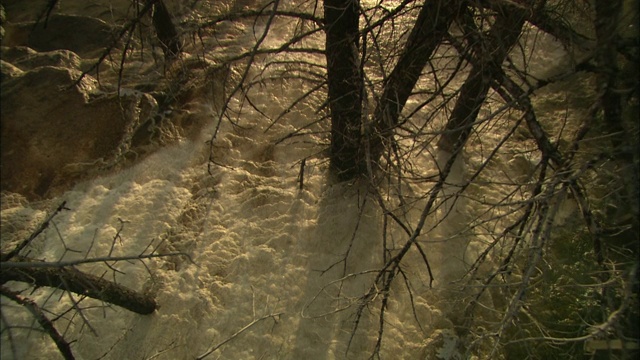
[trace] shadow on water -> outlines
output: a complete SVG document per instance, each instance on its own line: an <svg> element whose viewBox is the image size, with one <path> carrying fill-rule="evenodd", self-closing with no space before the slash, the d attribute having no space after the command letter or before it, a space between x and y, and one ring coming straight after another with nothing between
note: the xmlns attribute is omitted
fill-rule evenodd
<svg viewBox="0 0 640 360"><path fill-rule="evenodd" d="M379 268L381 264L381 226L379 209L372 199L366 197L367 191L366 185L341 183L333 186L327 190L320 200L316 227L309 243L301 245L300 252L310 254L307 266L307 282L303 289L301 309L301 316L295 336L295 342L292 359L305 359L362 358L362 354L372 350L373 340L364 329L370 329L370 313L365 312L359 324L359 329L352 341L347 354L347 347L354 325L354 315L357 309L358 300L368 289L375 274L353 275L364 271Z"/></svg>

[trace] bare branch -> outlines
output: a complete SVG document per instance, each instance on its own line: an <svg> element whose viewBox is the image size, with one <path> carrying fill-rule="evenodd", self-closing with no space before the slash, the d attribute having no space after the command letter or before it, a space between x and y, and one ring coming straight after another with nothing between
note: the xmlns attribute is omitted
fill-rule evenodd
<svg viewBox="0 0 640 360"><path fill-rule="evenodd" d="M63 210L70 210L65 207L67 201L63 201L56 209L55 211L50 214L30 236L8 253L0 255L0 261L3 262L7 261L14 257L23 249L29 244L48 227L49 224L54 217Z"/></svg>
<svg viewBox="0 0 640 360"><path fill-rule="evenodd" d="M196 356L196 360L201 360L207 357L221 347L241 334L249 329L256 324L264 320L271 318L275 319L285 313L279 312L281 313L275 313L266 315L259 318L255 319L237 331L226 339L215 345L214 345L205 352L197 357Z"/></svg>
<svg viewBox="0 0 640 360"><path fill-rule="evenodd" d="M40 307L32 300L22 296L18 293L10 290L3 286L0 286L0 294L25 307L34 317L54 342L65 359L70 360L75 359L71 351L70 345L59 332L58 332L53 324L42 311Z"/></svg>
<svg viewBox="0 0 640 360"><path fill-rule="evenodd" d="M81 272L74 268L66 267L61 268L49 267L31 267L27 266L6 268L4 262L1 272L2 283L9 281L18 281L23 282L37 286L45 286L65 290L120 306L128 310L141 314L151 314L155 310L157 306L154 299L149 296L145 296L118 284L108 281L101 277Z"/></svg>

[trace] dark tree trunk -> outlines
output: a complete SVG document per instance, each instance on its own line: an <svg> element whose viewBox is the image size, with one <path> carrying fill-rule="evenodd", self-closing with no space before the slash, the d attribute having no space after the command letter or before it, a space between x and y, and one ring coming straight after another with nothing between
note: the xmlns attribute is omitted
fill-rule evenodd
<svg viewBox="0 0 640 360"><path fill-rule="evenodd" d="M180 39L177 30L165 5L162 0L157 0L153 7L152 19L155 31L160 42L166 58L176 57L181 52Z"/></svg>
<svg viewBox="0 0 640 360"><path fill-rule="evenodd" d="M143 315L152 313L156 308L155 300L149 296L145 296L120 285L96 276L84 273L72 268L34 267L19 268L5 267L0 272L0 283L4 283L8 281L18 281L28 283L37 286L43 286L56 288L83 295L109 303L120 306L126 309Z"/></svg>
<svg viewBox="0 0 640 360"><path fill-rule="evenodd" d="M468 139L481 107L485 100L493 78L493 69L501 67L510 50L516 43L520 35L524 21L524 16L499 9L495 20L484 46L476 46L476 62L461 89L450 118L438 143L440 149L450 152L454 149L460 148Z"/></svg>
<svg viewBox="0 0 640 360"><path fill-rule="evenodd" d="M392 136L394 127L398 125L398 119L411 93L425 66L431 58L432 54L446 34L459 8L458 1L427 0L423 6L408 39L405 47L396 65L386 81L382 96L374 114L374 132L377 136L372 139L372 159L377 160L382 152L382 144L384 140Z"/></svg>
<svg viewBox="0 0 640 360"><path fill-rule="evenodd" d="M612 137L613 147L618 147L623 143L624 133L624 128L622 124L622 106L621 97L619 93L615 91L617 77L618 73L617 48L617 28L619 25L619 18L622 7L622 0L595 0L596 19L595 24L598 48L597 56L596 58L601 72L599 81L604 91L600 100L604 115L604 120L608 127L610 132L616 134Z"/></svg>
<svg viewBox="0 0 640 360"><path fill-rule="evenodd" d="M356 0L324 0L324 12L326 27L326 50L329 105L331 116L331 137L330 158L331 168L340 180L349 180L367 172L366 158L362 145L362 133L361 129L362 121L363 76L360 70L359 41L359 8Z"/></svg>

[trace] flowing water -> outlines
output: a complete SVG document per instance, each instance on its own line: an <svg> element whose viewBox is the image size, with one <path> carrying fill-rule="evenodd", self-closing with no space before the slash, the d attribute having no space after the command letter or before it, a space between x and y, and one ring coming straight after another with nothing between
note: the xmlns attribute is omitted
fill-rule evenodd
<svg viewBox="0 0 640 360"><path fill-rule="evenodd" d="M366 183L332 184L327 175L322 135L311 135L274 145L277 140L317 118L311 105L297 109L273 126L246 103L236 128L228 121L218 122L221 99L216 94L202 92L181 109L197 120L201 128L160 149L127 168L82 182L58 197L38 206L20 202L2 209L5 214L17 214L32 227L46 215L44 210L65 200L69 209L55 218L56 228L51 227L31 246L32 256L51 261L106 255L119 228L122 240L115 244L114 255L139 254L152 242L162 243L161 252L185 252L192 258L176 257L147 261L148 270L138 262L117 264L116 282L152 295L160 307L153 315L141 316L117 307L87 309L83 311L95 333L78 317L71 318L64 337L74 340L72 348L78 359L192 359L232 337L207 358L234 359L364 359L370 355L378 335L378 306L366 309L351 340L358 300L368 289L383 259L383 240L400 246L408 237L399 231L383 236L382 211L368 194ZM386 312L381 358L412 359L461 359L454 324L462 316L460 305L466 295L456 283L483 247L482 236L465 230L470 222L479 220L478 211L470 200L461 199L438 211L438 218L430 221L427 227L439 224L420 239L427 248L434 277L433 289L420 254L412 252L406 260L406 273L411 279L411 294L401 279L397 280ZM54 359L60 355L45 333L19 331L15 355L3 334L2 358L31 359ZM301 91L296 80L284 80L251 93L252 104L274 117ZM531 63L538 76L544 77L568 63L563 48L547 38ZM526 176L535 160L526 154L516 161L507 154L488 168L485 177ZM464 157L458 160L449 179L451 186L462 183L486 156L485 149L472 142ZM239 22L215 40L232 46L224 51L240 51L253 45L255 25ZM39 288L33 297L53 311L65 309L64 295ZM436 171L435 163L445 163L447 155L431 150L415 161L428 173ZM508 189L495 185L472 189L476 196L499 199ZM3 302L3 316L30 324L28 313ZM218 126L213 156L219 165L207 173L208 141ZM267 43L285 40L291 25L278 24ZM303 189L298 189L299 161L308 156ZM414 225L421 209L417 202L405 216ZM79 267L98 275L107 270L101 263ZM79 253L65 251L57 233L63 237L65 246ZM418 187L409 190L419 195L427 189ZM242 105L235 100L229 105L236 108ZM484 131L491 143L491 129ZM68 320L58 322L64 330Z"/></svg>

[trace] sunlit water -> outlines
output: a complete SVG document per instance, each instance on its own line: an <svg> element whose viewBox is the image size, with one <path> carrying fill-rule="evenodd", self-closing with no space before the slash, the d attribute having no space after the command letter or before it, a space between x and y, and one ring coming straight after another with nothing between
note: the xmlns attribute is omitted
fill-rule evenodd
<svg viewBox="0 0 640 360"><path fill-rule="evenodd" d="M91 246L88 256L104 256L112 246L112 239L123 222L122 241L117 243L113 255L138 254L152 241L163 244L160 251L189 253L194 263L181 256L147 262L152 277L140 263L121 263L116 266L125 273L114 276L119 283L155 296L160 308L156 313L144 317L116 307L83 310L97 336L76 316L64 337L75 340L71 348L79 359L192 359L228 338L254 320L274 313L279 315L260 321L215 351L209 358L234 359L361 359L370 356L379 331L376 305L364 313L346 356L359 297L369 289L373 274L365 272L382 266L382 213L363 184L333 184L326 178L326 159L316 155L307 164L303 190L298 187L299 160L322 151L322 136L312 136L274 146L274 142L316 118L310 107L295 111L265 132L269 122L247 106L238 120L243 129L235 128L226 121L220 124L213 156L220 165L207 174L208 141L217 123L220 99L212 95L192 100L188 111L205 123L200 133L162 148L129 168L82 183L49 203L53 206L66 199L69 209L54 219L57 225L31 246L31 256L48 260L83 258ZM387 311L381 354L383 358L459 358L453 324L460 318L462 293L456 283L482 248L482 235L463 231L478 214L469 201L460 198L455 205L447 204L427 226L433 226L453 207L447 219L420 239L427 250L435 279L433 290L429 288L429 277L419 254L411 254L406 261L406 272L411 278L411 299L403 280L396 281ZM252 93L253 104L274 117L299 91L295 82L283 83ZM21 331L15 358L54 359L58 351L44 333ZM561 47L549 39L535 52L534 71L542 78L566 61ZM448 183L461 185L470 170L482 162L486 153L472 142L464 157L457 161ZM234 44L230 52L249 48L255 39L246 23L229 30L247 37L244 41L235 37L222 39ZM487 171L486 178L507 172L522 176L521 166L506 156ZM39 290L32 296L55 312L68 306L57 293L49 299L50 290ZM433 157L425 152L417 161L427 174L436 170L434 164L446 161L447 155L431 149ZM26 204L2 211L6 214L14 212L33 218L33 224L44 217L44 212ZM495 186L479 189L485 198L499 198L505 190ZM287 37L289 27L277 23L273 44ZM391 233L386 241L403 245L407 235L399 231ZM405 214L410 223L416 223L420 210L420 201ZM8 317L30 322L28 313L14 307ZM97 275L107 270L100 264L79 267ZM80 253L65 252L57 236L59 230L67 247ZM2 357L10 357L10 348L3 336ZM429 188L417 185L411 191L419 195ZM526 166L536 160L522 155Z"/></svg>

